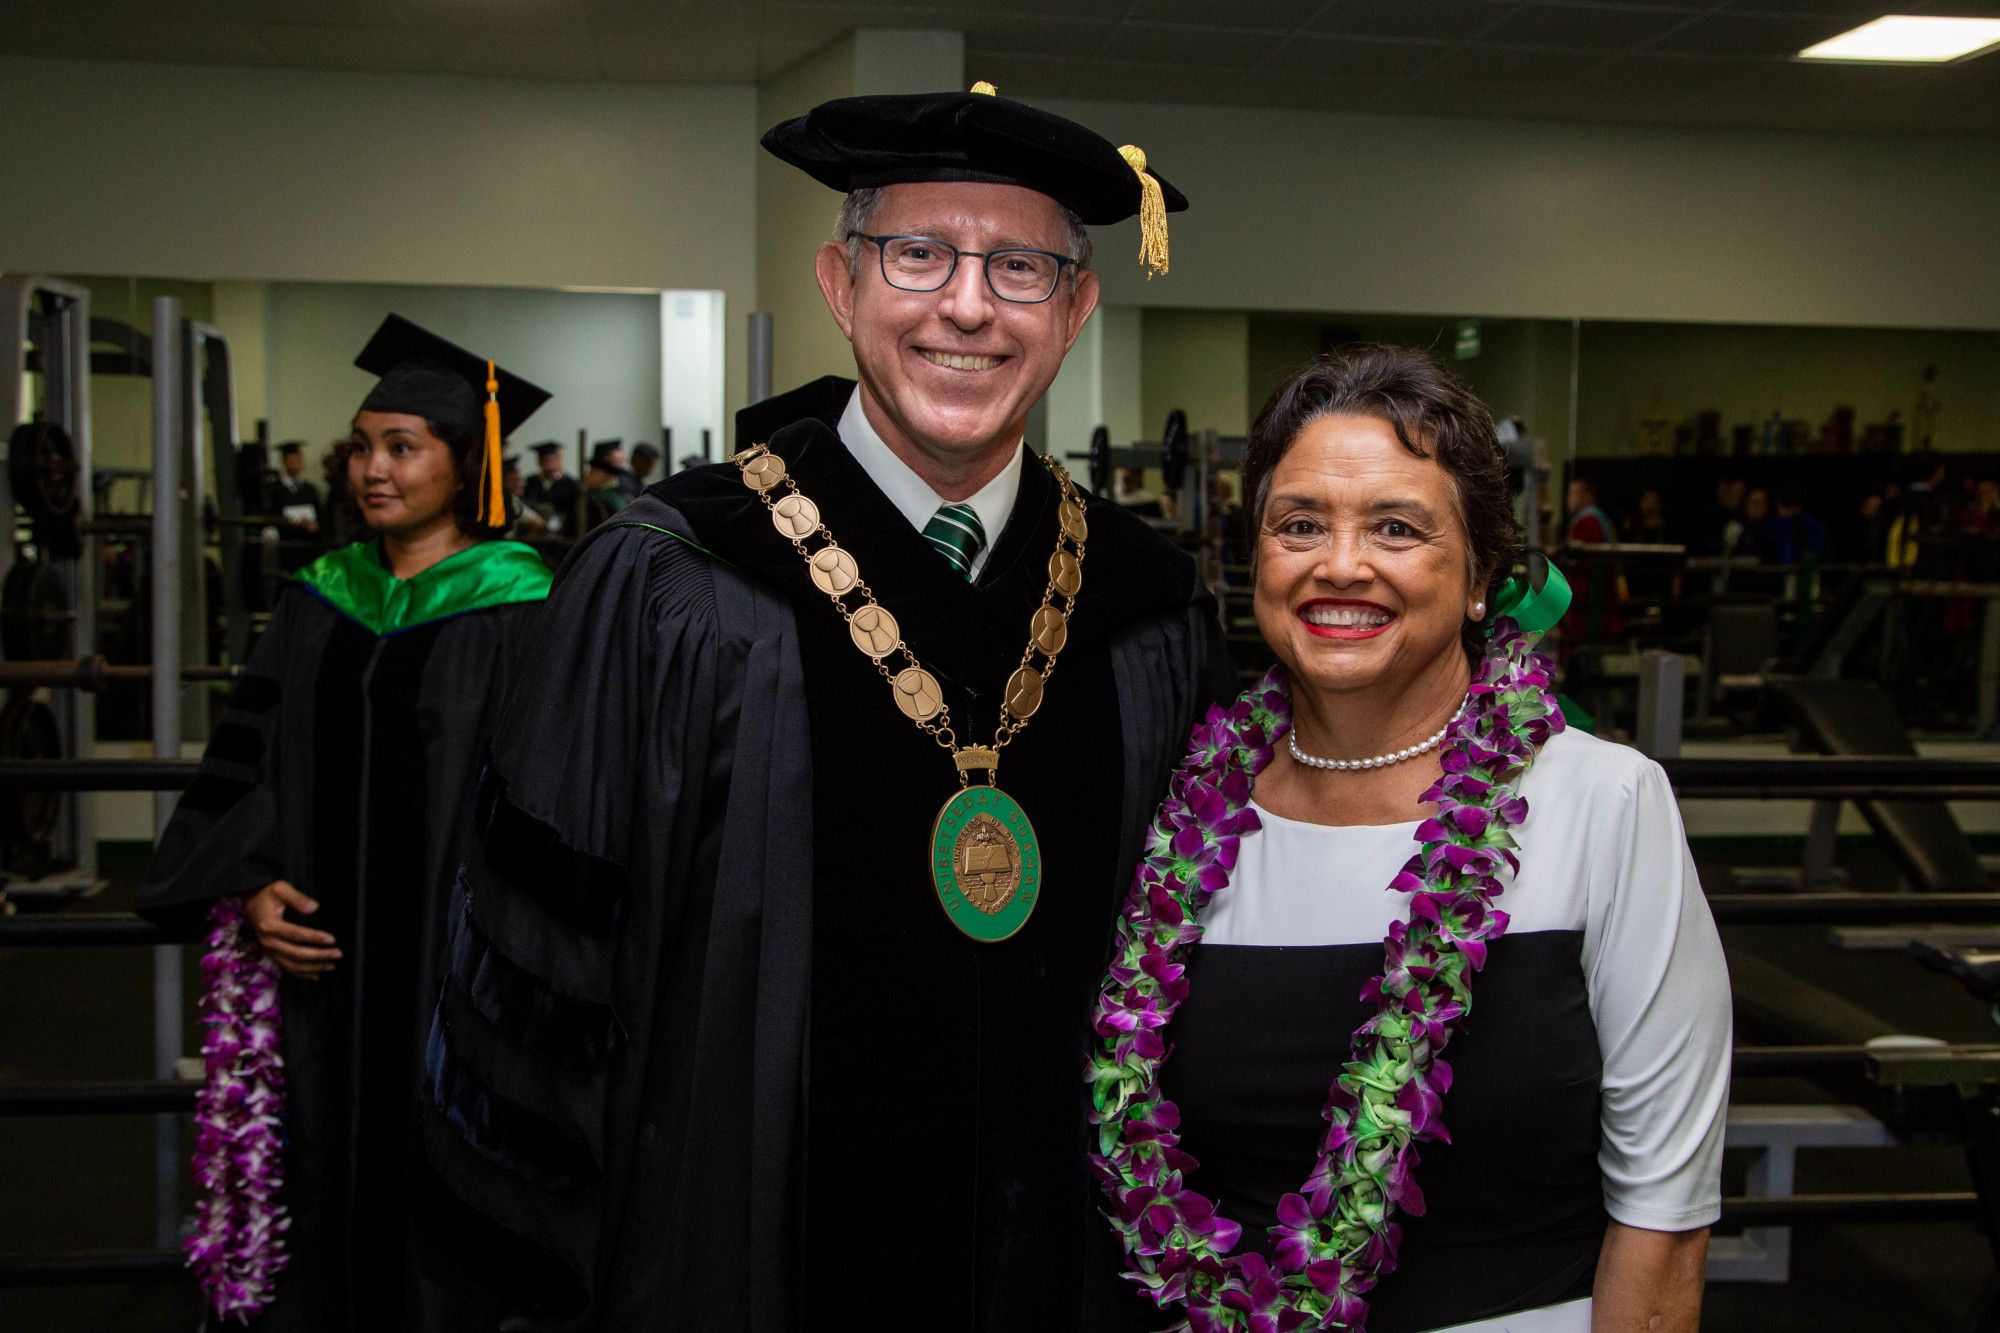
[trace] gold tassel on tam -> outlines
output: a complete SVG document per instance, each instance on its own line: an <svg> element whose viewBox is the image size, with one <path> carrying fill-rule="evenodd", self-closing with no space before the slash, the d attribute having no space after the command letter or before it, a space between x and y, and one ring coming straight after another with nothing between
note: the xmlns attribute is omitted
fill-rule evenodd
<svg viewBox="0 0 2000 1333"><path fill-rule="evenodd" d="M975 82L969 90L970 93L991 96L997 96L997 86L987 81L981 80Z"/></svg>
<svg viewBox="0 0 2000 1333"><path fill-rule="evenodd" d="M1167 216L1163 194L1158 180L1146 172L1147 159L1143 150L1133 144L1119 147L1120 154L1139 178L1142 191L1141 206L1139 212L1141 232L1140 262L1148 269L1148 281L1153 276L1166 274L1169 270Z"/></svg>
<svg viewBox="0 0 2000 1333"><path fill-rule="evenodd" d="M479 522L487 527L499 529L506 527L506 508L502 475L502 437L499 406L497 402L497 376L494 363L487 360L486 401L484 408L485 437L479 474L479 497L476 511Z"/></svg>

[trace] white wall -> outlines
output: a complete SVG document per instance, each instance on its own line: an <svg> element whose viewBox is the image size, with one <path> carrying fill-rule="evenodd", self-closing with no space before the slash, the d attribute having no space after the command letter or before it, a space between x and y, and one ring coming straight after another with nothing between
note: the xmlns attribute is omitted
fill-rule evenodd
<svg viewBox="0 0 2000 1333"><path fill-rule="evenodd" d="M754 241L756 94L748 87L640 85L0 58L0 86L10 90L0 172L16 189L0 219L0 269L187 277L516 286L721 289L737 310L748 310L755 287ZM742 330L732 328L729 364L742 365ZM732 407L741 401L742 375L729 376Z"/></svg>
<svg viewBox="0 0 2000 1333"><path fill-rule="evenodd" d="M270 287L267 354L273 439L305 439L315 459L347 426L375 380L351 362L387 313L398 313L511 369L554 395L511 438L515 450L549 437L563 442L575 474L577 432L582 428L594 439L659 442L661 338L658 296L509 289L280 282Z"/></svg>
<svg viewBox="0 0 2000 1333"><path fill-rule="evenodd" d="M675 470L678 459L702 453L706 431L708 458L720 460L731 450L722 354L726 339L725 324L728 314L721 292L667 291L659 296L660 360L660 422L673 432L671 440L663 449L662 467L655 480Z"/></svg>
<svg viewBox="0 0 2000 1333"><path fill-rule="evenodd" d="M1173 272L1148 284L1135 263L1136 223L1102 231L1097 239L1108 302L1230 308L1956 328L2000 328L2000 157L1989 141L1572 125L1525 121L1428 119L1210 107L1073 102L1048 104L1119 142L1136 142L1193 203L1171 219Z"/></svg>

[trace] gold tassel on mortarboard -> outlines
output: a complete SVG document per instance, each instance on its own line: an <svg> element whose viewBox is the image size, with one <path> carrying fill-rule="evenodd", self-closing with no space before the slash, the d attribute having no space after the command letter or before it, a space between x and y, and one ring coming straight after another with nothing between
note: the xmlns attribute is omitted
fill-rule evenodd
<svg viewBox="0 0 2000 1333"><path fill-rule="evenodd" d="M506 527L506 511L502 474L502 438L499 406L497 402L497 377L494 362L488 359L486 388L488 396L484 408L485 433L479 479L479 500L476 508L479 522L490 528L498 529Z"/></svg>
<svg viewBox="0 0 2000 1333"><path fill-rule="evenodd" d="M1117 150L1139 178L1142 192L1141 206L1139 212L1141 232L1140 262L1148 269L1148 278L1169 272L1167 217L1163 194L1159 181L1147 172L1147 159L1143 150L1134 145L1124 145Z"/></svg>

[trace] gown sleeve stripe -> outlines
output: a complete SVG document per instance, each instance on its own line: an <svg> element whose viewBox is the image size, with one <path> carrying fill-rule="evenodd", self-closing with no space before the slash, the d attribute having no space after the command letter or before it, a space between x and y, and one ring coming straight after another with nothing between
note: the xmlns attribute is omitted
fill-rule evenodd
<svg viewBox="0 0 2000 1333"><path fill-rule="evenodd" d="M588 1100L589 1090L570 1089L572 1106L564 1109L562 1079L508 1079L514 1094L543 1097L545 1105L531 1108L500 1094L472 1067L475 1059L485 1055L491 1063L497 1035L454 987L446 988L426 1053L430 1101L476 1151L511 1173L553 1192L573 1191L596 1183L602 1177L601 1146L588 1143L576 1126L564 1122L575 1115L575 1102Z"/></svg>
<svg viewBox="0 0 2000 1333"><path fill-rule="evenodd" d="M595 1068L611 1058L624 1043L624 1033L610 1004L563 995L504 956L467 913L454 934L448 981L474 1009L501 1031L512 1033L526 1049L563 1068L580 1071Z"/></svg>
<svg viewBox="0 0 2000 1333"><path fill-rule="evenodd" d="M486 876L533 899L549 916L574 928L594 934L615 932L621 919L627 890L626 870L613 861L567 846L554 829L524 812L507 798L505 780L489 769L481 788L476 825L485 831L481 854Z"/></svg>

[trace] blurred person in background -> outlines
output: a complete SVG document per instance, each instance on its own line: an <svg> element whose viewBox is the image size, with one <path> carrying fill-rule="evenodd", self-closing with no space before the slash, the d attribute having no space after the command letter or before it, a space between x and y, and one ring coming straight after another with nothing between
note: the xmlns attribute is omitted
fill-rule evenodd
<svg viewBox="0 0 2000 1333"><path fill-rule="evenodd" d="M637 488L641 490L655 481L660 468L661 454L659 449L648 443L641 442L632 449L630 459L630 471Z"/></svg>
<svg viewBox="0 0 2000 1333"><path fill-rule="evenodd" d="M543 518L549 536L571 535L578 522L583 492L578 482L566 474L564 467L563 446L552 439L532 446L537 462L538 474L527 479L522 499Z"/></svg>

